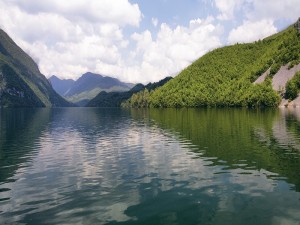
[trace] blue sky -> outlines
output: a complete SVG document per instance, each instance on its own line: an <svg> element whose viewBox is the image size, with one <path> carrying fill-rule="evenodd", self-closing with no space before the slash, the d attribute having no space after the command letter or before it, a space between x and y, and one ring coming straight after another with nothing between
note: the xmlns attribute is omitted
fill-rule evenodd
<svg viewBox="0 0 300 225"><path fill-rule="evenodd" d="M169 75L175 76L184 68L207 52L215 48L236 43L252 42L278 32L297 20L300 15L300 8L297 0L186 0L75 0L71 1L51 0L0 0L0 27L6 31L25 51L31 55L38 64L42 73L48 77L54 74L61 78L77 78L82 74L89 71L115 77L127 82L149 82L157 81Z"/></svg>

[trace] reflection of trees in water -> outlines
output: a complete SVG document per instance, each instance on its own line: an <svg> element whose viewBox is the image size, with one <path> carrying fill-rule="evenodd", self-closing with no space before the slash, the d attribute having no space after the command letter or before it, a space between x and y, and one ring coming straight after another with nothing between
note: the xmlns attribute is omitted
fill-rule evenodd
<svg viewBox="0 0 300 225"><path fill-rule="evenodd" d="M45 208L28 213L21 222L43 224L46 217L49 224L68 223L79 223L83 217L87 223L95 224L113 220L120 221L107 224L195 224L207 221L213 224L223 224L223 219L229 218L235 224L252 224L257 221L248 220L249 215L259 215L262 211L270 215L287 216L290 220L297 218L290 209L295 201L293 193L284 195L286 202L282 204L282 198L273 193L275 182L265 176L272 176L271 171L287 178L290 183L298 185L299 159L286 153L286 149L281 148L273 134L274 123L282 116L278 112L270 111L261 112L237 109L161 110L132 110L130 118L127 111L111 109L54 109L29 113L2 116L1 125L12 124L10 129L1 129L0 137L7 140L6 146L18 144L18 140L30 149L22 155L15 155L16 164L22 163L23 158L33 157L37 163L33 164L22 182L22 189L14 188L24 196L17 208L21 211L25 206L21 203L38 202L42 192L50 203L39 203ZM40 192L26 194L27 188L35 183ZM270 217L261 216L258 224L271 224ZM39 152L35 152L34 144L39 144ZM42 179L34 180L35 173L39 174ZM284 212L280 210L279 205L285 205ZM183 149L194 150L187 154ZM43 140L51 141L43 145ZM252 173L243 175L244 171ZM29 133L23 136L24 130ZM5 117L11 118L9 123ZM7 153L0 147L1 152Z"/></svg>
<svg viewBox="0 0 300 225"><path fill-rule="evenodd" d="M263 169L267 162L257 160L252 162L255 167L243 166L249 158L227 151L227 161L221 160L226 157L216 157L215 152L211 151L213 140L203 140L213 133L216 139L232 130L228 125L235 126L241 122L234 122L239 113L234 113L235 116L230 115L230 111L224 118L221 114L216 117L221 126L216 126L216 132L212 131L206 136L195 127L204 125L199 124L197 113L186 115L180 111L168 110L147 111L133 110L132 115L138 123L144 123L164 135L170 136L170 140L178 140L182 148L189 141L184 137L188 136L194 145L188 147L194 147L195 153L199 152L203 153L198 159L188 160L181 148L182 156L175 149L170 152L177 156L177 165L186 161L185 170L180 173L181 179L167 176L176 167L175 163L169 168L174 156L159 154L152 150L154 155L159 156L154 160L159 165L165 165L162 170L159 170L158 174L147 182L139 182L138 189L140 197L140 203L129 207L124 213L134 220L108 222L107 225L120 224L198 224L270 224L274 222L278 223L285 220L293 223L299 219L299 210L292 210L295 205L295 193L285 194L286 202L282 203L282 193L274 191L275 187L271 179L268 179L264 176L273 174ZM246 131L225 146L237 146L241 143L245 143L249 147L246 139L239 142L238 137L246 138L248 134L249 144L255 141L258 147L262 143L257 141L251 125L240 130ZM272 131L272 120L277 117L277 113L270 119L270 114L265 115L271 120L266 122L264 117L258 114L252 119L246 116L250 120L246 123L257 121L264 129ZM166 181L170 182L168 189L164 189L162 184ZM196 124L189 130L185 130L191 123ZM204 120L208 118L204 112L200 118ZM235 137L236 132L234 127L231 134ZM214 162L208 166L200 167L206 163ZM207 147L201 146L195 142L201 143ZM230 117L230 122L223 120ZM163 179L156 178L163 174ZM249 152L251 156L255 147ZM216 179L218 172L222 174ZM222 171L222 167L229 172ZM189 179L183 175L188 174ZM235 156L239 157L234 161ZM256 160L255 156L251 160ZM275 216L265 216L266 214ZM166 173L165 168L168 168Z"/></svg>
<svg viewBox="0 0 300 225"><path fill-rule="evenodd" d="M162 128L177 133L182 137L187 139L197 146L199 152L203 152L203 157L216 157L216 159L212 159L213 165L226 165L230 169L240 168L254 170L264 169L278 175L273 177L286 177L290 183L295 185L296 190L300 191L300 161L299 152L291 151L294 148L298 148L299 143L296 137L300 131L295 131L291 132L291 126L286 126L284 121L289 121L287 117L277 110L265 110L261 111L241 109L181 109L173 110L150 110L147 112L150 119L154 120L157 125ZM133 114L136 118L140 118L136 110Z"/></svg>
<svg viewBox="0 0 300 225"><path fill-rule="evenodd" d="M0 158L1 162L0 167L0 182L4 181L8 178L12 176L19 167L30 158L30 155L35 154L34 150L36 149L34 146L36 142L40 137L41 133L46 129L46 126L49 120L50 110L48 109L0 109Z"/></svg>

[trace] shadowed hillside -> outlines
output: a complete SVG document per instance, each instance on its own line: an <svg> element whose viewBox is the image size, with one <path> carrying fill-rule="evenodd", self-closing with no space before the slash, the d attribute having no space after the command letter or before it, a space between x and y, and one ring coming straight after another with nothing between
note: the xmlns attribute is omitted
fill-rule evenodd
<svg viewBox="0 0 300 225"><path fill-rule="evenodd" d="M36 63L32 59L29 55L28 55L19 47L16 44L4 31L0 29L0 107L53 107L70 106L72 105L65 100L54 91L51 85L44 75L41 74Z"/></svg>

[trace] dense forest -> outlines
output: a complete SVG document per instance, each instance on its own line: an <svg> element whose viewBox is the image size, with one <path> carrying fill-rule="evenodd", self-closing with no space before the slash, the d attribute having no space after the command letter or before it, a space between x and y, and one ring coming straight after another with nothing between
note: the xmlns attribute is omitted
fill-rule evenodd
<svg viewBox="0 0 300 225"><path fill-rule="evenodd" d="M277 73L281 66L289 64L289 69L300 63L300 34L294 26L290 26L286 30L254 43L242 44L238 43L234 45L221 48L211 51L196 61L184 70L172 80L168 82L163 86L153 91L145 90L135 94L127 101L122 104L123 107L200 107L204 106L213 107L277 107L281 100L280 93L277 93L272 87L272 76ZM252 83L267 70L271 71L263 83L259 84ZM296 97L300 86L296 81L292 81L287 84L297 86ZM295 94L288 97L295 98Z"/></svg>

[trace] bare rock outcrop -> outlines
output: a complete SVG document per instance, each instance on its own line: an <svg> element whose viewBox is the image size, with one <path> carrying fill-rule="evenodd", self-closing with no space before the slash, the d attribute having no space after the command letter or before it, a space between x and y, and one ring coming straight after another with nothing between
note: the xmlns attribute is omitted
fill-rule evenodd
<svg viewBox="0 0 300 225"><path fill-rule="evenodd" d="M288 65L282 66L281 67L279 71L274 75L272 79L272 83L273 89L281 93L285 93L285 87L287 82L294 76L296 72L300 71L300 64L297 65L290 69L288 69ZM300 96L297 97L297 98L292 101L290 101L287 99L283 98L279 106L280 107L300 107ZM259 84L263 82L269 74L270 73L270 69L269 69L259 77L254 83L255 84Z"/></svg>
<svg viewBox="0 0 300 225"><path fill-rule="evenodd" d="M282 66L278 72L273 76L272 83L273 89L277 91L285 90L286 83L294 76L297 71L300 71L300 64L297 65L290 69L288 69L288 65Z"/></svg>

